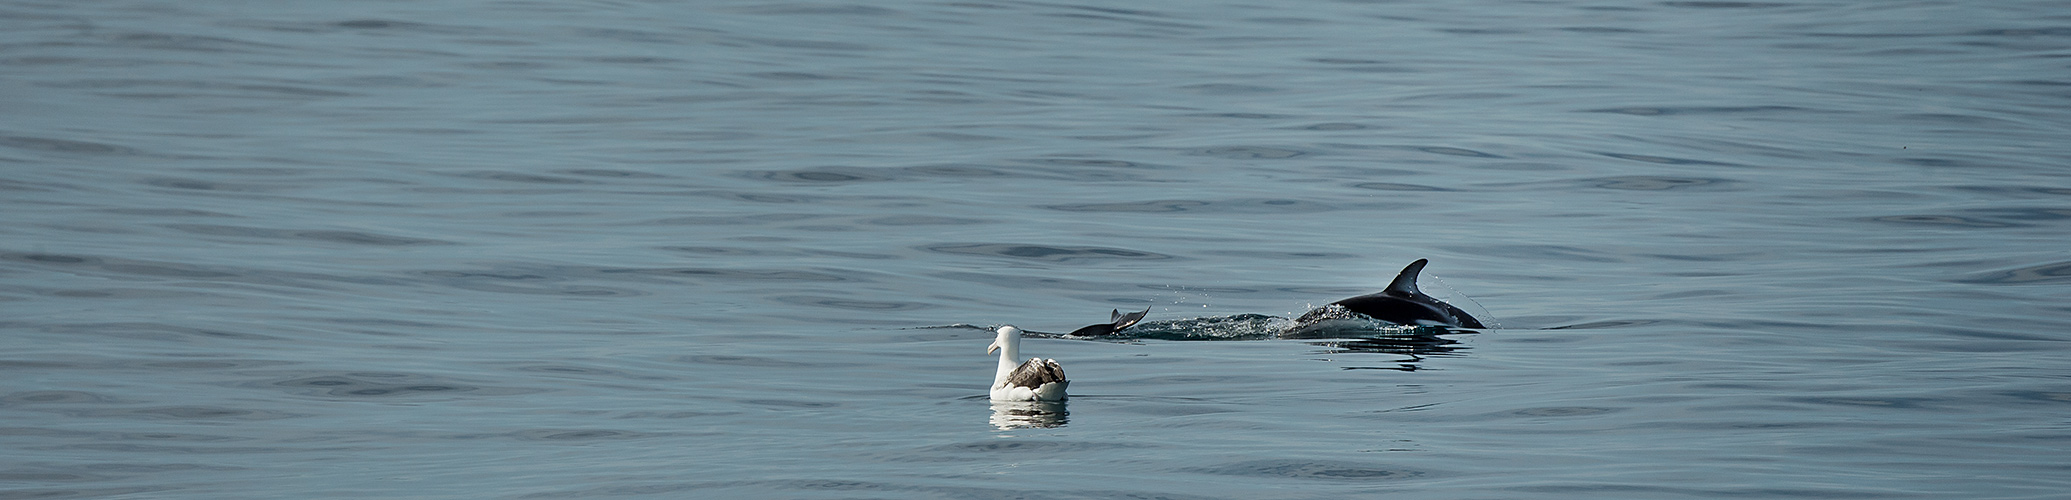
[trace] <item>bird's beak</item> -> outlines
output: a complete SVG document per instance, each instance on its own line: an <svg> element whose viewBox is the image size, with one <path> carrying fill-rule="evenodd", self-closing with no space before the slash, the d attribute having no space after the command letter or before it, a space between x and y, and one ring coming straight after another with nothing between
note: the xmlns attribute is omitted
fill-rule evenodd
<svg viewBox="0 0 2071 500"><path fill-rule="evenodd" d="M989 345L987 350L987 354L990 354L994 352L999 349L999 345L997 340Z"/></svg>

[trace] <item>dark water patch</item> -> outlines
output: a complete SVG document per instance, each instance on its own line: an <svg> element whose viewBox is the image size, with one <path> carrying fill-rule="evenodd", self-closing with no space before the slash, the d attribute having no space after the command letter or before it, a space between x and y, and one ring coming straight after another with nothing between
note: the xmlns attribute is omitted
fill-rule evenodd
<svg viewBox="0 0 2071 500"><path fill-rule="evenodd" d="M770 225L825 218L830 216L815 214L791 213L764 213L758 214L723 215L715 216L690 216L659 219L641 223L641 225L708 225L731 226Z"/></svg>
<svg viewBox="0 0 2071 500"><path fill-rule="evenodd" d="M100 93L105 96L153 99L196 97L231 97L254 98L288 97L297 98L326 97L349 97L350 93L299 86L258 84L200 80L142 79L97 79L65 82L65 86L73 88L105 90L114 89L144 89L136 92L120 93Z"/></svg>
<svg viewBox="0 0 2071 500"><path fill-rule="evenodd" d="M105 288L103 289L65 289L44 291L43 294L52 297L127 300L144 300L189 299L197 297L214 295L188 290L162 290L127 288Z"/></svg>
<svg viewBox="0 0 2071 500"><path fill-rule="evenodd" d="M894 260L906 258L900 255L838 251L818 249L807 249L802 252L809 255L835 257L847 259L884 260Z"/></svg>
<svg viewBox="0 0 2071 500"><path fill-rule="evenodd" d="M424 25L410 22L379 19L356 19L334 23L334 26L351 29L378 30L419 27Z"/></svg>
<svg viewBox="0 0 2071 500"><path fill-rule="evenodd" d="M925 166L904 167L897 170L903 174L921 177L959 179L1013 177L1019 177L1021 174L1003 170L985 167L961 165L933 165Z"/></svg>
<svg viewBox="0 0 2071 500"><path fill-rule="evenodd" d="M1207 375L1187 374L1185 375L1169 375L1145 377L1121 381L1128 386L1138 386L1149 387L1156 386L1179 385L1213 386L1240 383L1257 380L1253 377L1248 375Z"/></svg>
<svg viewBox="0 0 2071 500"><path fill-rule="evenodd" d="M157 187L201 191L242 192L260 192L276 190L272 187L245 183L232 183L182 178L159 177L142 180L143 184Z"/></svg>
<svg viewBox="0 0 2071 500"><path fill-rule="evenodd" d="M661 419L670 420L716 416L736 414L731 412L678 411L632 411L612 418L619 419Z"/></svg>
<svg viewBox="0 0 2071 500"><path fill-rule="evenodd" d="M670 246L659 248L662 250L707 256L724 257L744 257L770 255L771 251L763 249L732 247L690 246Z"/></svg>
<svg viewBox="0 0 2071 500"><path fill-rule="evenodd" d="M648 294L635 289L586 285L570 285L543 283L539 284L525 284L521 285L473 280L447 280L440 283L455 288L484 292L529 295L605 298L615 298L643 296Z"/></svg>
<svg viewBox="0 0 2071 500"><path fill-rule="evenodd" d="M1730 163L1690 159L1638 154L1605 152L1597 152L1594 154L1615 158L1650 163L1670 165L1696 165L1719 166L1738 166Z"/></svg>
<svg viewBox="0 0 2071 500"><path fill-rule="evenodd" d="M114 477L103 475L93 475L43 470L32 470L14 469L12 470L0 470L0 483L51 482L63 483L68 482L100 482L111 481ZM0 498L13 498L4 492L0 492Z"/></svg>
<svg viewBox="0 0 2071 500"><path fill-rule="evenodd" d="M331 230L298 230L203 224L168 224L163 227L190 233L214 236L228 236L258 238L302 240L370 246L405 246L448 245L456 243L432 239L387 235L355 231Z"/></svg>
<svg viewBox="0 0 2071 500"><path fill-rule="evenodd" d="M1972 127L2025 128L2025 126L2017 122L1985 116L1949 113L1916 113L1898 115L1899 119L1937 125Z"/></svg>
<svg viewBox="0 0 2071 500"><path fill-rule="evenodd" d="M1128 284L1117 282L1099 282L1034 275L1015 275L995 273L961 272L941 272L930 275L940 278L993 285L1007 288L1039 290L1111 291L1129 288Z"/></svg>
<svg viewBox="0 0 2071 500"><path fill-rule="evenodd" d="M1268 261L1305 260L1335 260L1365 258L1365 255L1359 254L1328 252L1298 251L1227 250L1206 250L1198 253L1206 255L1213 255L1235 257ZM1284 291L1291 291L1284 289L1280 289Z"/></svg>
<svg viewBox="0 0 2071 500"><path fill-rule="evenodd" d="M2014 37L2071 36L2071 27L2045 27L2041 28L2010 28L1978 30L1962 33L1967 36L1993 36Z"/></svg>
<svg viewBox="0 0 2071 500"><path fill-rule="evenodd" d="M1547 327L1546 330L1567 330L1571 329L1580 330L1628 328L1654 325L1664 323L1659 320L1604 320L1566 325Z"/></svg>
<svg viewBox="0 0 2071 500"><path fill-rule="evenodd" d="M1528 417L1569 417L1592 416L1621 411L1621 408L1596 407L1540 407L1517 410L1508 412L1513 415Z"/></svg>
<svg viewBox="0 0 2071 500"><path fill-rule="evenodd" d="M2004 208L1977 209L1966 212L1983 217L1995 219L2029 221L2052 221L2071 220L2071 208L2045 207L2008 207Z"/></svg>
<svg viewBox="0 0 2071 500"><path fill-rule="evenodd" d="M1267 119L1285 119L1297 117L1295 115L1291 115L1264 113L1243 113L1219 112L1217 113L1200 113L1181 115L1192 117L1228 118L1258 120Z"/></svg>
<svg viewBox="0 0 2071 500"><path fill-rule="evenodd" d="M1408 149L1429 153L1451 156L1486 158L1503 158L1502 156L1470 149L1439 146L1412 146Z"/></svg>
<svg viewBox="0 0 2071 500"><path fill-rule="evenodd" d="M1702 178L1651 176L1617 176L1599 178L1583 179L1578 182L1588 186L1607 189L1643 191L1682 190L1716 190L1733 186L1735 181L1717 178Z"/></svg>
<svg viewBox="0 0 2071 500"><path fill-rule="evenodd" d="M44 370L78 368L82 365L74 363L49 361L14 360L0 359L0 370L33 370L40 371ZM0 324L0 329L11 325Z"/></svg>
<svg viewBox="0 0 2071 500"><path fill-rule="evenodd" d="M1388 481L1410 479L1426 476L1424 471L1374 464L1331 461L1287 460L1257 460L1212 467L1180 469L1184 472L1219 475L1290 478L1297 479L1348 481Z"/></svg>
<svg viewBox="0 0 2071 500"><path fill-rule="evenodd" d="M659 434L631 431L603 429L531 429L511 433L507 436L525 441L560 442L583 442L638 439L660 436Z"/></svg>
<svg viewBox="0 0 2071 500"><path fill-rule="evenodd" d="M241 421L258 421L275 420L307 416L293 413L212 406L192 405L190 406L168 406L133 408L74 410L64 411L66 415L78 418L121 418L155 420Z"/></svg>
<svg viewBox="0 0 2071 500"><path fill-rule="evenodd" d="M596 177L639 179L656 179L671 178L671 176L646 172L611 169L571 169L557 172L563 174Z"/></svg>
<svg viewBox="0 0 2071 500"><path fill-rule="evenodd" d="M1364 183L1352 184L1351 187L1363 189L1390 191L1423 191L1434 192L1457 191L1453 189L1414 184L1391 183L1375 182Z"/></svg>
<svg viewBox="0 0 2071 500"><path fill-rule="evenodd" d="M1932 331L1938 334L1980 339L2006 341L2051 342L2065 340L2044 335L2027 334L2002 331L1993 331L1962 328L1940 328Z"/></svg>
<svg viewBox="0 0 2071 500"><path fill-rule="evenodd" d="M2028 402L2054 404L2071 404L2071 391L2008 391L1997 394Z"/></svg>
<svg viewBox="0 0 2071 500"><path fill-rule="evenodd" d="M49 264L65 266L78 265L98 265L102 263L101 258L90 256L43 253L21 253L9 252L0 254L0 260L38 264Z"/></svg>
<svg viewBox="0 0 2071 500"><path fill-rule="evenodd" d="M1169 255L1125 249L1103 247L1026 245L1008 244L942 244L919 247L923 251L957 255L1000 257L1058 263L1078 261L1121 260L1141 261L1148 260L1168 260L1177 258Z"/></svg>
<svg viewBox="0 0 2071 500"><path fill-rule="evenodd" d="M905 311L925 309L935 306L924 303L900 301L885 301L802 295L771 297L771 301L787 304L813 306L849 310L872 311Z"/></svg>
<svg viewBox="0 0 2071 500"><path fill-rule="evenodd" d="M550 279L547 275L517 272L490 272L468 271L435 271L421 271L417 273L428 277L448 279L479 279L525 281L544 280Z"/></svg>
<svg viewBox="0 0 2071 500"><path fill-rule="evenodd" d="M110 402L109 398L93 393L81 391L47 390L43 391L29 391L12 393L0 397L0 406L29 405L56 404L96 404Z"/></svg>
<svg viewBox="0 0 2071 500"><path fill-rule="evenodd" d="M214 371L265 367L296 364L296 362L272 360L238 359L221 360L217 359L207 360L157 361L143 361L127 364L139 368L157 370L191 370Z"/></svg>
<svg viewBox="0 0 2071 500"><path fill-rule="evenodd" d="M1195 150L1196 154L1234 159L1288 159L1309 155L1309 152L1291 149L1256 146L1229 146L1225 147L1214 147Z"/></svg>
<svg viewBox="0 0 2071 500"><path fill-rule="evenodd" d="M448 174L455 177L535 184L554 184L558 185L575 184L590 184L595 182L582 179L517 172L495 171L473 171Z"/></svg>
<svg viewBox="0 0 2071 500"><path fill-rule="evenodd" d="M570 284L574 276L597 273L597 270L586 268L547 268L543 269L517 269L484 271L468 270L464 271L442 270L418 271L413 274L430 278L437 284L463 289L490 292L535 295L559 295L583 297L624 297L641 296L647 293L635 289L590 285ZM634 276L633 271L626 271L622 276Z"/></svg>
<svg viewBox="0 0 2071 500"><path fill-rule="evenodd" d="M1030 159L1016 160L1017 162L1049 166L1080 167L1120 168L1143 168L1152 166L1145 164L1123 160L1088 158L1038 158Z"/></svg>
<svg viewBox="0 0 2071 500"><path fill-rule="evenodd" d="M101 266L102 270L114 273L141 276L171 278L185 278L200 279L237 277L235 273L211 270L198 266L168 263L160 264L132 263L111 263Z"/></svg>
<svg viewBox="0 0 2071 500"><path fill-rule="evenodd" d="M1596 251L1582 248L1554 245L1493 245L1474 247L1457 247L1448 249L1464 253L1527 260L1549 260L1604 263L1622 262L1622 259Z"/></svg>
<svg viewBox="0 0 2071 500"><path fill-rule="evenodd" d="M1949 227L1980 228L1996 228L2019 227L2023 225L1952 215L1918 214L1916 215L1897 215L1866 218L1861 220L1876 222Z"/></svg>
<svg viewBox="0 0 2071 500"><path fill-rule="evenodd" d="M648 376L639 376L618 370L563 364L541 364L539 365L527 365L510 368L514 371L547 375L584 378L593 377L604 377L635 380L672 380L668 377Z"/></svg>
<svg viewBox="0 0 2071 500"><path fill-rule="evenodd" d="M191 442L195 443L247 441L253 438L206 434L159 432L91 431L29 427L0 428L0 436L30 436L80 440L105 441L180 442ZM95 470L148 470L148 467L132 465L125 467L95 468ZM185 470L178 467L173 467L165 470Z"/></svg>
<svg viewBox="0 0 2071 500"><path fill-rule="evenodd" d="M2071 261L2064 261L1994 272L1959 281L1969 283L1986 284L2026 285L2035 284L2071 284Z"/></svg>
<svg viewBox="0 0 2071 500"><path fill-rule="evenodd" d="M1559 28L1564 31L1593 34L1626 34L1649 33L1649 31L1629 28L1602 26L1577 26Z"/></svg>
<svg viewBox="0 0 2071 500"><path fill-rule="evenodd" d="M54 192L62 190L79 190L79 187L45 183L35 183L5 179L0 179L0 191L29 192ZM1 157L0 161L9 161Z"/></svg>
<svg viewBox="0 0 2071 500"><path fill-rule="evenodd" d="M1809 111L1804 108L1788 106L1739 106L1735 107L1627 107L1583 110L1582 112L1622 114L1641 116L1680 115L1689 114L1726 114Z"/></svg>
<svg viewBox="0 0 2071 500"><path fill-rule="evenodd" d="M1144 404L1139 403L1120 408L1121 410L1136 414L1163 417L1179 417L1239 412L1239 410L1198 405Z"/></svg>
<svg viewBox="0 0 2071 500"><path fill-rule="evenodd" d="M179 217L237 217L230 214L203 210L176 208L113 208L97 210L101 212L123 215L150 216Z"/></svg>
<svg viewBox="0 0 2071 500"><path fill-rule="evenodd" d="M1312 58L1308 61L1324 64L1343 65L1385 64L1389 61L1374 59L1335 58Z"/></svg>
<svg viewBox="0 0 2071 500"><path fill-rule="evenodd" d="M1918 166L1957 168L1984 168L1996 166L1994 165L1961 159L1946 158L1911 157L1891 160L1895 163Z"/></svg>
<svg viewBox="0 0 2071 500"><path fill-rule="evenodd" d="M1276 87L1242 84L1209 83L1203 84L1183 85L1176 88L1181 91L1204 95L1221 96L1258 95L1278 92L1282 90Z"/></svg>
<svg viewBox="0 0 2071 500"><path fill-rule="evenodd" d="M776 72L759 72L747 73L746 76L768 80L783 81L808 81L831 80L845 80L850 78L844 76L821 73L790 71L778 71Z"/></svg>
<svg viewBox="0 0 2071 500"><path fill-rule="evenodd" d="M302 396L351 399L374 398L394 398L472 393L476 395L507 395L531 391L491 390L427 375L387 372L350 372L344 373L307 376L263 383L269 387L282 388Z"/></svg>
<svg viewBox="0 0 2071 500"><path fill-rule="evenodd" d="M767 281L790 282L832 282L859 281L854 278L825 273L799 270L771 269L729 269L707 268L608 268L596 270L602 274L625 274L685 278L705 278L730 281L749 281L754 282Z"/></svg>
<svg viewBox="0 0 2071 500"><path fill-rule="evenodd" d="M1235 199L1214 201L1180 200L1160 200L1133 202L1058 205L1041 206L1048 209L1071 212L1118 213L1156 213L1189 212L1264 214L1315 213L1338 210L1333 206L1310 201L1286 199Z"/></svg>
<svg viewBox="0 0 2071 500"><path fill-rule="evenodd" d="M677 361L698 364L713 364L731 366L739 366L769 368L805 368L823 365L801 362L784 359L752 356L726 355L692 355L675 358Z"/></svg>
<svg viewBox="0 0 2071 500"><path fill-rule="evenodd" d="M679 495L685 492L726 487L731 485L708 483L657 483L655 484L618 484L606 486L531 493L523 495L516 498L537 499L585 498L605 497L614 498L636 496L661 495Z"/></svg>
<svg viewBox="0 0 2071 500"><path fill-rule="evenodd" d="M105 487L103 488L39 489L11 489L0 492L0 500L56 500L80 498L114 498L138 495L145 495L178 491L175 487Z"/></svg>
<svg viewBox="0 0 2071 500"><path fill-rule="evenodd" d="M1755 9L1784 7L1794 5L1789 3L1755 2L1721 1L1669 1L1660 4L1672 7L1707 9Z"/></svg>
<svg viewBox="0 0 2071 500"><path fill-rule="evenodd" d="M1784 397L1777 400L1799 403L1827 406L1854 408L1923 409L1935 408L1927 403L1933 400L1921 398L1889 398L1867 397Z"/></svg>
<svg viewBox="0 0 2071 500"><path fill-rule="evenodd" d="M1584 494L1594 497L1662 498L1679 497L1702 498L1869 498L1884 499L1909 496L1918 496L1890 490L1852 490L1836 489L1761 487L1733 488L1700 488L1614 483L1592 483L1583 482L1510 487L1505 489L1540 494L1563 494L1569 496Z"/></svg>
<svg viewBox="0 0 2071 500"><path fill-rule="evenodd" d="M1362 130L1373 128L1369 126L1355 123L1333 122L1327 123L1320 123L1299 127L1304 130L1325 131Z"/></svg>
<svg viewBox="0 0 2071 500"><path fill-rule="evenodd" d="M0 136L0 146L23 150L56 153L92 155L134 155L139 152L131 148L95 142L24 136Z"/></svg>
<svg viewBox="0 0 2071 500"><path fill-rule="evenodd" d="M739 172L741 176L754 179L793 183L819 183L828 184L887 181L893 178L865 168L822 167L807 170L751 171Z"/></svg>
<svg viewBox="0 0 2071 500"><path fill-rule="evenodd" d="M867 224L881 226L902 227L913 226L971 225L982 224L992 222L987 220L953 217L916 215L901 215L866 219L862 221Z"/></svg>
<svg viewBox="0 0 2071 500"><path fill-rule="evenodd" d="M248 332L233 331L216 328L200 328L149 322L109 322L105 323L82 323L43 325L37 329L50 333L73 335L103 335L134 339L184 342L199 339L216 339L242 341L264 341L281 340L281 337Z"/></svg>
<svg viewBox="0 0 2071 500"><path fill-rule="evenodd" d="M789 3L785 4L761 5L733 8L727 10L749 14L766 15L815 15L838 16L877 16L900 15L901 11L888 8L867 5L837 4Z"/></svg>
<svg viewBox="0 0 2071 500"><path fill-rule="evenodd" d="M808 401L773 399L749 399L738 401L745 404L780 409L816 409L839 408L845 406L839 403L824 401Z"/></svg>

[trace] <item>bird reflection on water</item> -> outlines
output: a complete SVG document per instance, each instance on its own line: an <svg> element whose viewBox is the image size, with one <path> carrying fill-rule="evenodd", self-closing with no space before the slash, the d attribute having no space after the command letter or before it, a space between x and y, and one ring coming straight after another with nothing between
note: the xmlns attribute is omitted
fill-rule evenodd
<svg viewBox="0 0 2071 500"><path fill-rule="evenodd" d="M1065 401L993 401L990 423L999 430L1005 430L1035 428L1054 428L1064 426L1068 421L1068 413Z"/></svg>

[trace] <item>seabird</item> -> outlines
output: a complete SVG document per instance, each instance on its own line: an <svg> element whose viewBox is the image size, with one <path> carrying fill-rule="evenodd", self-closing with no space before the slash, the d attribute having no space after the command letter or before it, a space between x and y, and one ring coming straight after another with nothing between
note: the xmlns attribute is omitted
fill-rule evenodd
<svg viewBox="0 0 2071 500"><path fill-rule="evenodd" d="M988 347L988 354L999 349L1000 355L996 377L990 392L990 399L994 401L1060 401L1067 397L1065 391L1069 383L1058 363L1053 359L1035 358L1021 360L1019 350L1022 332L1019 328L1009 325L998 328L996 340Z"/></svg>
<svg viewBox="0 0 2071 500"><path fill-rule="evenodd" d="M1068 334L1074 336L1087 336L1106 335L1114 333L1134 325L1142 320L1148 314L1149 306L1144 311L1125 314L1120 313L1118 309L1111 311L1111 323L1087 325Z"/></svg>

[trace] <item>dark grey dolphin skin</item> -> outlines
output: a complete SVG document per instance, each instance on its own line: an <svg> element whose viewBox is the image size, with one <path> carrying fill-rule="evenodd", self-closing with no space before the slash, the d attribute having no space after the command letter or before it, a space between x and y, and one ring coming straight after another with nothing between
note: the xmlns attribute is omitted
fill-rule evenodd
<svg viewBox="0 0 2071 500"><path fill-rule="evenodd" d="M1404 325L1438 325L1478 329L1486 328L1482 323L1456 307L1420 292L1416 283L1420 273L1427 263L1427 259L1419 259L1405 267L1391 283L1381 292L1344 299L1311 311L1296 320L1299 324L1330 318L1333 306L1374 319Z"/></svg>
<svg viewBox="0 0 2071 500"><path fill-rule="evenodd" d="M1144 311L1121 314L1118 309L1111 311L1111 323L1088 325L1067 334L1074 336L1090 336L1111 334L1134 325L1140 321L1148 314L1148 306Z"/></svg>

